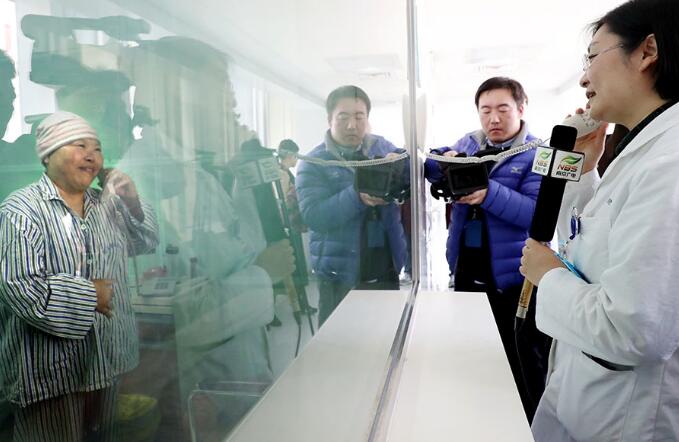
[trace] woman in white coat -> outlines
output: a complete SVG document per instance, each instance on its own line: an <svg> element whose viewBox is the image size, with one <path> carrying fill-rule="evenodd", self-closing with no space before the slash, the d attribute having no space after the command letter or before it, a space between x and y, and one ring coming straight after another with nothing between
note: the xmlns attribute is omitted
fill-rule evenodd
<svg viewBox="0 0 679 442"><path fill-rule="evenodd" d="M613 10L592 25L593 35L580 84L585 90L593 118L624 125L632 131L616 148L616 157L600 179L595 168L603 150L605 127L577 141L576 149L586 154L585 174L579 183L568 183L561 214L571 220L565 254L585 278L573 274L543 245L528 239L519 271L538 287L536 318L538 328L554 338L547 384L532 425L536 441L679 441L679 224L679 57L679 3L675 0L632 0Z"/></svg>

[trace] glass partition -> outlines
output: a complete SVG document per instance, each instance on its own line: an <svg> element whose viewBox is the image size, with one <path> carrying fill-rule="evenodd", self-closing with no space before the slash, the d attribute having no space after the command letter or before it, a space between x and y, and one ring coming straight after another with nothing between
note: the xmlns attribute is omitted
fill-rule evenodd
<svg viewBox="0 0 679 442"><path fill-rule="evenodd" d="M329 319L349 290L410 290L410 162L405 148L403 104L408 93L405 4L382 1L281 2L264 0L246 2L127 0L0 0L5 36L1 61L0 166L0 265L1 379L0 439L29 438L62 440L110 436L116 440L223 440Z"/></svg>

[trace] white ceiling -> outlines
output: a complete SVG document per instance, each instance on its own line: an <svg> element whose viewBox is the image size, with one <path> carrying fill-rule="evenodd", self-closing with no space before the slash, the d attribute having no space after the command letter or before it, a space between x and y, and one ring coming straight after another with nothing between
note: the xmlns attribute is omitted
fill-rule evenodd
<svg viewBox="0 0 679 442"><path fill-rule="evenodd" d="M331 89L340 84L354 83L365 87L376 102L400 102L402 95L407 92L407 61L406 8L405 0L229 0L115 0L118 4L177 34L188 35L210 42L247 68L304 96L320 103ZM483 79L499 74L515 76L534 94L557 92L576 85L586 39L585 26L604 12L622 2L618 0L571 0L567 2L540 0L480 0L462 3L449 0L419 0L418 5L418 33L422 84L436 100L452 100L470 96Z"/></svg>

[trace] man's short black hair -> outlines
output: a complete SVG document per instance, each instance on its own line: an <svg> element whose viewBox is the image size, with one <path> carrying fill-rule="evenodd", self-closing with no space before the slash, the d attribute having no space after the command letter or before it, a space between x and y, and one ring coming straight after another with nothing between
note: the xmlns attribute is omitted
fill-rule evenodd
<svg viewBox="0 0 679 442"><path fill-rule="evenodd" d="M300 150L298 145L294 141L290 139L284 139L279 143L278 150L278 156L281 158L286 158L293 155L297 154Z"/></svg>
<svg viewBox="0 0 679 442"><path fill-rule="evenodd" d="M0 50L0 75L9 77L10 79L14 77L16 73L15 66L13 61L4 51Z"/></svg>
<svg viewBox="0 0 679 442"><path fill-rule="evenodd" d="M516 80L506 77L492 77L483 82L479 87L475 95L475 104L478 109L479 100L480 96L485 92L498 89L506 89L510 91L514 100L518 107L528 103L528 98L521 84Z"/></svg>
<svg viewBox="0 0 679 442"><path fill-rule="evenodd" d="M590 25L592 33L596 33L605 24L611 32L619 36L623 45L623 50L628 54L635 50L652 33L655 37L658 48L658 59L655 69L655 89L662 99L675 101L679 99L679 2L675 0L631 0L610 11L601 18Z"/></svg>
<svg viewBox="0 0 679 442"><path fill-rule="evenodd" d="M348 98L354 98L363 101L366 106L368 115L369 115L371 108L371 103L369 98L365 91L358 87L353 85L346 85L337 88L330 93L326 100L326 109L328 117L330 118L338 103L341 99Z"/></svg>

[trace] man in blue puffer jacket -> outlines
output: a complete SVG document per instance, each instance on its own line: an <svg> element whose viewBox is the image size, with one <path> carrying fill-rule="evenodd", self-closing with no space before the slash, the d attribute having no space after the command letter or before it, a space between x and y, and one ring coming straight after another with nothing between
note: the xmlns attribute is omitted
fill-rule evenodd
<svg viewBox="0 0 679 442"><path fill-rule="evenodd" d="M521 250L527 238L542 177L531 172L535 150L529 150L496 163L488 161L489 177L488 188L476 191L455 201L452 208L446 254L455 289L459 291L479 291L487 294L528 419L531 420L544 386L544 373L546 361L541 358L547 338L540 334L530 319L521 339L528 338L529 355L518 354L514 337L513 322L523 279L519 272ZM520 82L504 77L494 77L481 84L476 93L475 101L483 129L465 135L452 146L431 151L448 157L463 153L469 157L486 148L507 149L521 145L534 139L522 118L527 98ZM444 177L437 161L427 160L425 164L425 177L434 184Z"/></svg>
<svg viewBox="0 0 679 442"><path fill-rule="evenodd" d="M355 170L351 168L313 164L301 160L297 175L296 186L302 218L311 231L310 246L312 266L319 280L319 325L322 324L351 289L399 289L398 276L406 258L406 245L399 207L394 203L357 191L354 186ZM368 133L369 124L370 100L363 90L355 86L343 86L330 93L326 101L329 126L324 142L315 148L308 156L324 160L352 160L361 157L371 158L395 156L404 152L382 137Z"/></svg>

